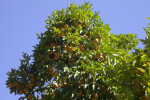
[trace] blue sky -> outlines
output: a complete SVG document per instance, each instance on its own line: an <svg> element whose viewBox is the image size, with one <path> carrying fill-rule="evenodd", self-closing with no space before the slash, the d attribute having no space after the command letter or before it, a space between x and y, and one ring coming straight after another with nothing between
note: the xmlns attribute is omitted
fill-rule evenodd
<svg viewBox="0 0 150 100"><path fill-rule="evenodd" d="M149 22L150 21L145 18L150 17L150 8L149 3L150 5L150 0L0 0L0 69L1 67L0 74L0 99L3 100L16 100L20 97L17 95L16 97L14 94L10 94L8 88L6 88L5 81L7 80L7 76L6 74L11 68L15 68L17 69L19 67L20 63L19 59L22 59L22 54L23 52L27 52L28 54L32 54L33 46L38 43L36 33L40 33L46 31L45 26L45 19L47 19L47 15L50 15L52 11L55 11L56 9L60 10L67 7L67 3L81 4L85 1L89 1L93 5L93 9L97 11L100 11L100 15L102 20L105 24L109 24L112 29L112 31L111 32L119 34L120 33L133 33L137 34L137 37L143 39L146 35L142 28L142 27L146 27ZM143 47L141 44L138 46Z"/></svg>

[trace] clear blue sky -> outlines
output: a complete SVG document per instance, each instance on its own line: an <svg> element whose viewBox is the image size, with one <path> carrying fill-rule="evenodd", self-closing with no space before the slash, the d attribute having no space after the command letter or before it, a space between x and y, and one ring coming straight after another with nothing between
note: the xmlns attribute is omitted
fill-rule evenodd
<svg viewBox="0 0 150 100"><path fill-rule="evenodd" d="M7 76L6 74L11 68L15 68L17 69L19 67L20 63L19 59L23 58L22 57L22 52L27 52L28 54L32 54L33 46L38 43L36 33L40 33L45 31L45 19L47 19L47 15L50 15L52 11L56 10L56 9L60 10L67 7L67 3L71 3L73 2L76 4L82 4L83 1L88 1L93 4L93 6L94 10L99 11L100 11L100 15L102 20L105 24L109 24L112 29L112 31L111 32L119 34L120 33L133 33L137 34L138 38L144 38L146 34L145 33L142 28L142 27L146 27L149 22L150 21L144 18L150 17L150 0L0 0L0 69L0 99L3 100L16 100L19 98L18 94L16 97L14 94L10 94L8 88L6 88L5 81L7 80ZM142 44L138 46L142 47Z"/></svg>

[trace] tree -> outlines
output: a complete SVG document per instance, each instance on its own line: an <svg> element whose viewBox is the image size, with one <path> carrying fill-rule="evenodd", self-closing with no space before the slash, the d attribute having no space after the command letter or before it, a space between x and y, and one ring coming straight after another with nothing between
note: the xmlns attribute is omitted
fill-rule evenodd
<svg viewBox="0 0 150 100"><path fill-rule="evenodd" d="M140 40L145 44L145 48L141 49L142 48L134 49L139 42L135 34L127 33L129 34L118 34L109 33L110 29L108 24L104 25L99 15L99 12L92 12L92 5L85 2L81 5L77 5L71 4L65 9L57 10L50 15L46 21L46 26L47 30L43 33L37 35L40 43L34 46L33 55L28 56L25 52L23 55L24 59L21 62L19 69L11 69L11 71L7 73L9 77L6 84L10 90L10 93L16 93L15 94L23 95L20 100L27 98L29 100L106 100L111 99L118 100L116 99L125 100L123 99L132 100L148 100L150 97L150 44L150 26L144 29L147 34L144 41L144 39ZM32 56L33 60L31 64L29 62ZM130 53L131 50L135 50L135 52Z"/></svg>

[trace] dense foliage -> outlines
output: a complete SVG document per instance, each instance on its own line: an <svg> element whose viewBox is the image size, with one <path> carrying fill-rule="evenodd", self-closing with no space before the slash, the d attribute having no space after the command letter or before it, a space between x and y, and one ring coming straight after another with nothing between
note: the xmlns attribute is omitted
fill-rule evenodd
<svg viewBox="0 0 150 100"><path fill-rule="evenodd" d="M134 49L139 42L135 34L127 33L129 34L121 34L117 35L109 32L111 30L108 24L104 25L99 15L99 12L92 12L92 5L85 2L81 5L77 5L71 4L65 9L57 10L50 15L46 21L46 25L47 31L39 35L37 34L40 43L34 46L33 55L30 56L25 53L23 55L24 59L21 62L19 69L11 69L11 71L7 73L9 77L6 83L11 93L22 95L21 100L26 98L29 100L111 100L109 99L115 100L119 99L120 100L148 100L150 97L150 26L143 30L148 34L142 41L146 47L142 48ZM32 57L33 59L32 63L28 63ZM134 52L130 53L132 49Z"/></svg>

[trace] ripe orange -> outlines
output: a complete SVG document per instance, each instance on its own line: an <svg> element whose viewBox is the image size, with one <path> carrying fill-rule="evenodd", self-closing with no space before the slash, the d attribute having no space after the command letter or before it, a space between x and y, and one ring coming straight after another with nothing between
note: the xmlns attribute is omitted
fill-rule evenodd
<svg viewBox="0 0 150 100"><path fill-rule="evenodd" d="M34 83L29 83L28 87L29 86L30 87L34 87Z"/></svg>
<svg viewBox="0 0 150 100"><path fill-rule="evenodd" d="M84 27L84 22L81 22L81 26Z"/></svg>
<svg viewBox="0 0 150 100"><path fill-rule="evenodd" d="M97 44L99 42L97 38L96 37L93 41L94 44Z"/></svg>
<svg viewBox="0 0 150 100"><path fill-rule="evenodd" d="M69 32L72 32L72 28L71 29L70 27Z"/></svg>
<svg viewBox="0 0 150 100"><path fill-rule="evenodd" d="M116 100L120 97L119 96L117 93L115 96L115 100Z"/></svg>
<svg viewBox="0 0 150 100"><path fill-rule="evenodd" d="M48 71L52 72L53 71L53 67L49 66L47 69Z"/></svg>
<svg viewBox="0 0 150 100"><path fill-rule="evenodd" d="M76 27L77 26L77 22L74 22L73 25L74 26Z"/></svg>
<svg viewBox="0 0 150 100"><path fill-rule="evenodd" d="M28 92L29 88L24 88L23 92L25 93Z"/></svg>
<svg viewBox="0 0 150 100"><path fill-rule="evenodd" d="M99 96L98 96L97 92L95 95L94 93L94 98L97 100Z"/></svg>
<svg viewBox="0 0 150 100"><path fill-rule="evenodd" d="M44 64L45 61L43 60L42 59L41 64Z"/></svg>
<svg viewBox="0 0 150 100"><path fill-rule="evenodd" d="M103 37L100 35L97 37L100 39Z"/></svg>
<svg viewBox="0 0 150 100"><path fill-rule="evenodd" d="M136 74L141 75L143 75L145 73L143 72L139 69L137 67L136 72Z"/></svg>
<svg viewBox="0 0 150 100"><path fill-rule="evenodd" d="M54 47L55 45L55 43L50 43L50 47Z"/></svg>
<svg viewBox="0 0 150 100"><path fill-rule="evenodd" d="M142 97L142 100L148 100L150 99L146 96Z"/></svg>
<svg viewBox="0 0 150 100"><path fill-rule="evenodd" d="M99 59L102 60L105 58L103 56L101 52L99 55Z"/></svg>
<svg viewBox="0 0 150 100"><path fill-rule="evenodd" d="M86 80L85 80L87 84L89 81L89 79L87 77Z"/></svg>
<svg viewBox="0 0 150 100"><path fill-rule="evenodd" d="M55 93L50 93L50 98L53 98L55 95Z"/></svg>
<svg viewBox="0 0 150 100"><path fill-rule="evenodd" d="M83 94L81 90L79 93L79 97L81 97Z"/></svg>
<svg viewBox="0 0 150 100"><path fill-rule="evenodd" d="M65 37L67 35L65 33L61 33L60 35L59 33L59 37Z"/></svg>
<svg viewBox="0 0 150 100"><path fill-rule="evenodd" d="M23 74L27 75L29 73L26 71L24 71Z"/></svg>
<svg viewBox="0 0 150 100"><path fill-rule="evenodd" d="M18 86L18 83L16 82L14 82L14 86Z"/></svg>
<svg viewBox="0 0 150 100"><path fill-rule="evenodd" d="M81 44L79 48L81 49L79 50L83 52L84 50L84 48Z"/></svg>
<svg viewBox="0 0 150 100"><path fill-rule="evenodd" d="M59 57L54 57L55 60L59 60Z"/></svg>
<svg viewBox="0 0 150 100"><path fill-rule="evenodd" d="M66 24L65 23L64 28L68 28L68 24Z"/></svg>
<svg viewBox="0 0 150 100"><path fill-rule="evenodd" d="M56 57L60 57L60 53L58 52L54 52L54 53Z"/></svg>
<svg viewBox="0 0 150 100"><path fill-rule="evenodd" d="M21 86L19 85L17 85L16 88L18 90L20 90Z"/></svg>
<svg viewBox="0 0 150 100"><path fill-rule="evenodd" d="M60 27L59 30L62 30L63 28L64 27Z"/></svg>
<svg viewBox="0 0 150 100"><path fill-rule="evenodd" d="M24 93L24 90L20 90L19 92L19 96L20 95Z"/></svg>
<svg viewBox="0 0 150 100"><path fill-rule="evenodd" d="M42 79L38 76L37 79L38 80Z"/></svg>
<svg viewBox="0 0 150 100"><path fill-rule="evenodd" d="M54 52L55 56L54 58L55 60L59 60L60 57L60 53L58 52Z"/></svg>
<svg viewBox="0 0 150 100"><path fill-rule="evenodd" d="M40 97L45 98L45 95L43 94L40 95L42 96Z"/></svg>
<svg viewBox="0 0 150 100"><path fill-rule="evenodd" d="M70 61L73 62L76 60L73 58L71 58Z"/></svg>
<svg viewBox="0 0 150 100"><path fill-rule="evenodd" d="M87 35L83 35L83 36L86 40L88 37Z"/></svg>
<svg viewBox="0 0 150 100"><path fill-rule="evenodd" d="M30 82L34 82L34 78L30 78Z"/></svg>
<svg viewBox="0 0 150 100"><path fill-rule="evenodd" d="M106 90L104 85L101 86L103 92L104 94Z"/></svg>
<svg viewBox="0 0 150 100"><path fill-rule="evenodd" d="M8 85L11 89L13 87L13 83L9 83Z"/></svg>
<svg viewBox="0 0 150 100"><path fill-rule="evenodd" d="M67 50L67 52L72 54L73 52L73 48L72 47L68 47Z"/></svg>
<svg viewBox="0 0 150 100"><path fill-rule="evenodd" d="M97 100L94 98L90 99L93 100Z"/></svg>
<svg viewBox="0 0 150 100"><path fill-rule="evenodd" d="M68 84L65 82L63 84L62 82L62 87L64 87Z"/></svg>
<svg viewBox="0 0 150 100"><path fill-rule="evenodd" d="M53 87L56 88L58 88L58 84L57 83L53 83Z"/></svg>
<svg viewBox="0 0 150 100"><path fill-rule="evenodd" d="M97 55L96 54L92 56L94 57L92 58L97 59Z"/></svg>
<svg viewBox="0 0 150 100"><path fill-rule="evenodd" d="M33 78L34 76L33 72L32 74L31 72L30 77Z"/></svg>
<svg viewBox="0 0 150 100"><path fill-rule="evenodd" d="M28 94L27 99L27 100L31 100L32 98L32 94Z"/></svg>
<svg viewBox="0 0 150 100"><path fill-rule="evenodd" d="M82 85L84 82L82 79L79 83L79 85Z"/></svg>

